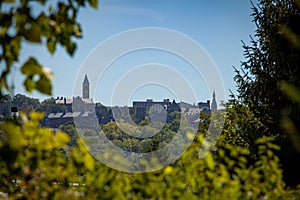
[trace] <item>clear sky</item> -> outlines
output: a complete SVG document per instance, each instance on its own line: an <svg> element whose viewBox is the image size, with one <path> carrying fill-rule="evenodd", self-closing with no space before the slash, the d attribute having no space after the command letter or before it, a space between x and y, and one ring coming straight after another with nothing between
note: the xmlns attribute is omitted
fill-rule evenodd
<svg viewBox="0 0 300 200"><path fill-rule="evenodd" d="M84 74L78 75L80 67L96 46L110 37L121 32L136 28L151 27L157 27L171 29L182 33L190 37L200 44L210 56L218 68L222 77L227 98L229 94L229 89L235 92L234 73L232 66L238 67L243 57L242 40L249 45L249 36L254 34L255 26L250 15L251 13L251 3L247 0L168 0L99 0L99 8L96 10L89 8L84 8L80 10L79 20L82 25L83 33L83 38L77 40L78 48L73 57L69 57L67 53L61 48L53 55L49 55L45 47L38 45L24 45L21 53L21 63L29 56L33 55L39 59L40 63L51 69L54 73L55 77L53 81L53 97L59 96L70 97L81 94L73 93L74 82L77 76L81 76L83 81ZM143 50L129 54L121 58L107 71L107 75L97 83L95 91L92 91L92 96L96 102L100 102L106 105L110 105L111 101L109 91L113 91L115 83L126 73L121 66L131 71L136 66L149 63L159 63L174 67L190 81L194 86L198 83L200 92L197 96L198 101L205 101L211 98L212 94L205 86L203 80L193 76L193 73L183 61L165 52L147 50ZM165 98L187 101L192 101L187 98L176 98L176 94L166 88L153 84L142 87L131 94L128 104L133 100L144 100L151 97L155 100L161 100ZM26 93L21 86L23 79L16 69L12 77L17 87L14 93ZM35 93L25 95L43 99L48 97ZM93 76L87 72L88 76ZM216 99L219 101L225 99Z"/></svg>

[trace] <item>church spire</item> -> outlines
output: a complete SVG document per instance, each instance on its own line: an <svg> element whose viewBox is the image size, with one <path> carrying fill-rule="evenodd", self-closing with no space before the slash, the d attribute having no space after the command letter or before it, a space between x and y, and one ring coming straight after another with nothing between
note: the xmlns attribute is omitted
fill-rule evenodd
<svg viewBox="0 0 300 200"><path fill-rule="evenodd" d="M89 81L86 74L85 75L85 76L82 87L82 98L85 99L89 99Z"/></svg>
<svg viewBox="0 0 300 200"><path fill-rule="evenodd" d="M215 91L213 91L213 97L211 105L211 110L213 111L217 110L217 105Z"/></svg>
<svg viewBox="0 0 300 200"><path fill-rule="evenodd" d="M87 83L88 84L89 84L88 77L87 79L87 75L86 73L84 79L83 84Z"/></svg>

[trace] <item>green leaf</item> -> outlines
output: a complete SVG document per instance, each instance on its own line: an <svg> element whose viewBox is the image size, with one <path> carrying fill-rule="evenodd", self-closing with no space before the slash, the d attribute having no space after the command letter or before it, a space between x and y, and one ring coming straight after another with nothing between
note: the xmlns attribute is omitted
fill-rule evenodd
<svg viewBox="0 0 300 200"><path fill-rule="evenodd" d="M210 170L214 170L215 167L213 157L211 153L207 154L207 155L205 159L205 160L207 164L207 166Z"/></svg>
<svg viewBox="0 0 300 200"><path fill-rule="evenodd" d="M83 158L84 162L84 163L87 169L92 170L94 170L94 160L92 156L88 153L87 152Z"/></svg>
<svg viewBox="0 0 300 200"><path fill-rule="evenodd" d="M51 80L52 76L50 75L52 74L49 70L45 70L48 68L44 68L32 57L28 59L28 60L21 68L22 73L26 76L26 78L24 82L24 85L27 91L30 92L35 89L44 94L52 95L52 89ZM36 81L33 79L37 77L39 77L40 78Z"/></svg>
<svg viewBox="0 0 300 200"><path fill-rule="evenodd" d="M22 148L22 146L26 145L26 143L22 134L20 127L16 126L16 124L11 122L7 122L2 126L2 130L5 134L7 138L8 143L11 148L16 150Z"/></svg>
<svg viewBox="0 0 300 200"><path fill-rule="evenodd" d="M44 117L44 113L36 112L31 112L30 115L30 120L34 122L39 123Z"/></svg>
<svg viewBox="0 0 300 200"><path fill-rule="evenodd" d="M40 92L44 94L46 94L51 95L52 93L52 88L51 81L46 75L42 75L40 79L36 82L36 89Z"/></svg>
<svg viewBox="0 0 300 200"><path fill-rule="evenodd" d="M29 30L28 30L24 33L24 37L29 41L32 42L40 43L41 41L41 29L37 24L33 24Z"/></svg>
<svg viewBox="0 0 300 200"><path fill-rule="evenodd" d="M11 50L13 54L16 58L18 58L20 50L20 48L21 38L19 36L15 36L11 41L10 43L11 45Z"/></svg>
<svg viewBox="0 0 300 200"><path fill-rule="evenodd" d="M94 8L97 9L98 7L98 0L89 0L89 4Z"/></svg>
<svg viewBox="0 0 300 200"><path fill-rule="evenodd" d="M66 134L64 132L58 131L56 134L55 138L57 143L57 146L62 147L63 147L70 141L70 137Z"/></svg>
<svg viewBox="0 0 300 200"><path fill-rule="evenodd" d="M30 57L26 62L21 68L21 72L28 77L28 76L32 76L36 74L40 74L42 72L42 68L34 58Z"/></svg>
<svg viewBox="0 0 300 200"><path fill-rule="evenodd" d="M49 52L52 54L55 52L56 46L56 42L53 40L49 40L47 43L47 47Z"/></svg>
<svg viewBox="0 0 300 200"><path fill-rule="evenodd" d="M67 49L68 53L72 56L74 53L76 48L76 44L72 42L70 42L67 47Z"/></svg>
<svg viewBox="0 0 300 200"><path fill-rule="evenodd" d="M34 81L31 80L33 79L27 78L26 78L24 82L24 85L26 89L26 91L31 92L32 92L33 89L35 89L36 85Z"/></svg>
<svg viewBox="0 0 300 200"><path fill-rule="evenodd" d="M48 27L50 23L50 20L52 20L43 13L41 13L37 19L36 22L38 25L39 27L40 25L42 32L43 30L43 34L47 33L49 27Z"/></svg>
<svg viewBox="0 0 300 200"><path fill-rule="evenodd" d="M10 14L8 14L0 13L0 23L3 28L7 28L4 30L9 30L7 29L11 26L12 22L12 17L14 17ZM1 31L2 33L6 33L6 31L2 30Z"/></svg>

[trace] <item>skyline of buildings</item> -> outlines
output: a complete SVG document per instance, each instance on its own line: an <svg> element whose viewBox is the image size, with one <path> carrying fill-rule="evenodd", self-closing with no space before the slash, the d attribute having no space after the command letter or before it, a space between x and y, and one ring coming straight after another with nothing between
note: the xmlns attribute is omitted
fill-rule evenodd
<svg viewBox="0 0 300 200"><path fill-rule="evenodd" d="M89 95L90 85L87 74L85 74L84 79L82 83L82 97L64 98L63 97L59 98L54 102L57 104L63 104L68 108L68 112L52 113L48 114L45 119L45 125L47 126L58 127L58 125L66 123L73 120L75 118L81 118L83 119L87 117L91 114L96 112L99 123L103 123L103 118L110 113L109 119L104 121L115 120L113 110L119 114L124 112L124 108L128 108L130 112L138 122L149 118L151 112L158 114L164 115L164 113L179 112L183 114L188 118L190 122L194 122L197 123L199 119L198 119L201 112L207 113L211 113L212 111L217 110L217 106L215 90L213 93L213 97L212 101L208 100L205 102L199 102L193 105L185 102L170 101L170 99L163 99L163 101L155 101L152 99L147 99L143 101L133 101L131 106L104 106L106 111L99 111L93 106L98 104L93 102Z"/></svg>
<svg viewBox="0 0 300 200"><path fill-rule="evenodd" d="M81 98L82 102L87 104L100 103L102 102L93 102L93 98L90 98L90 83L87 74L85 74L84 79L82 83L82 97L79 96L77 97L68 98L64 97L57 97L56 99L56 103L61 104L72 104L75 98L76 99ZM145 107L149 107L149 105L151 105L150 107L154 105L160 105L166 108L170 105L167 103L171 100L168 98L163 99L163 101L156 101L151 98L147 98L146 100L136 100L132 101L132 106ZM211 111L217 110L218 106L217 104L215 91L213 91L212 101L208 100L205 102L199 101L197 104L199 108L202 108L208 110L213 110ZM182 102L192 105L194 105L187 102ZM111 105L110 107L117 106L115 105ZM180 103L182 103L181 102L177 102Z"/></svg>
<svg viewBox="0 0 300 200"><path fill-rule="evenodd" d="M213 97L212 101L208 100L205 102L199 102L196 104L191 104L184 102L177 102L174 100L170 101L170 99L164 99L161 101L156 101L152 99L147 99L143 101L133 101L132 106L104 106L100 103L93 102L92 98L90 98L90 83L86 74L82 83L82 96L80 96L69 98L64 97L56 98L54 102L54 109L49 109L44 111L46 114L43 123L46 126L56 128L60 125L73 121L75 118L86 119L92 114L92 115L96 113L99 123L106 123L111 120L115 120L114 117L113 110L122 113L124 108L128 108L131 114L136 120L141 121L149 118L151 112L154 112L160 114L176 112L180 112L186 116L191 122L197 121L201 112L208 113L212 111L217 110L216 95L213 91Z"/></svg>

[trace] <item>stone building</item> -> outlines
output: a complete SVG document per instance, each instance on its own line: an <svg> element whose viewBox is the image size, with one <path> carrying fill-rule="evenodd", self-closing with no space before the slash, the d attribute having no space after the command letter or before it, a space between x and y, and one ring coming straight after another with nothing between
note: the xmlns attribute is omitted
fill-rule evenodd
<svg viewBox="0 0 300 200"><path fill-rule="evenodd" d="M46 116L45 115L44 124L45 126L50 127L57 128L59 125L71 122L76 118L87 118L91 113L94 109L94 106L92 98L89 98L89 81L87 77L87 75L85 75L84 80L82 84L82 97L74 97L70 98L62 97L56 99L55 102L57 104L62 104L66 106L68 111L64 112L56 113L51 113ZM68 112L71 111L73 112Z"/></svg>
<svg viewBox="0 0 300 200"><path fill-rule="evenodd" d="M159 112L160 112L164 110L168 110L171 104L172 103L168 100L170 99L165 99L162 101L153 101L153 99L148 99L145 101L134 101L133 104L133 109L135 110L135 114L136 118L140 120L144 120L147 114L147 110L148 112L150 108L154 110L152 111Z"/></svg>

